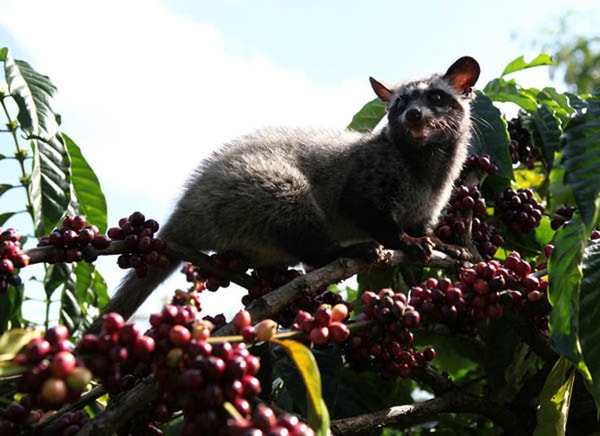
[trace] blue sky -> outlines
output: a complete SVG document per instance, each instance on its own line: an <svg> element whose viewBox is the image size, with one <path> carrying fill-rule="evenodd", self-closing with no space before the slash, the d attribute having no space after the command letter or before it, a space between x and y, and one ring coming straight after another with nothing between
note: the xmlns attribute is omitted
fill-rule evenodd
<svg viewBox="0 0 600 436"><path fill-rule="evenodd" d="M482 67L481 85L498 76L508 62L521 55L531 58L538 53L530 42L555 23L558 16L575 6L590 12L597 1L574 2L550 0L488 2L479 0L406 2L386 0L362 1L320 1L230 0L218 1L146 0L87 2L72 0L3 0L0 6L0 45L9 47L14 57L30 62L39 72L48 75L59 88L58 101L65 132L76 141L97 173L108 199L110 224L138 209L164 223L186 177L202 158L224 141L265 125L308 125L344 128L361 105L372 98L368 76L391 82L443 71L457 58L468 53L478 59ZM548 84L547 71L540 69L516 77L528 86L542 87ZM99 265L111 287L115 286L121 275L110 260ZM157 309L159 297L184 284L180 276L154 297L151 310ZM10 196L0 197L0 211L22 207L8 203L20 200ZM209 297L208 307L219 307L219 292Z"/></svg>

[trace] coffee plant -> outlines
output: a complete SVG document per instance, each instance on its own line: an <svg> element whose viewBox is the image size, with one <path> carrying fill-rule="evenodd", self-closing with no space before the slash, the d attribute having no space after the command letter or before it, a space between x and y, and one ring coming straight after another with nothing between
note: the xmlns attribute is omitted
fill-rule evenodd
<svg viewBox="0 0 600 436"><path fill-rule="evenodd" d="M483 434L588 434L600 431L600 348L596 332L600 303L600 232L598 228L600 201L600 94L560 93L552 88L525 88L509 77L523 69L552 64L545 54L528 63L520 57L479 91L473 105L473 138L468 160L434 232L442 242L463 245L472 255L468 262L436 252L428 262L412 262L401 252L382 249L374 262L342 259L310 272L295 268L249 270L233 253L186 254L181 289L174 290L171 302L151 315L145 331L116 312L102 312L110 298L106 283L93 264L99 256L114 256L117 267L134 270L139 277L166 264L169 247L157 235L160 223L136 210L109 227L101 185L76 143L60 130L52 81L1 48L4 82L0 84L0 103L5 126L0 144L0 196L17 192L25 207L3 203L0 222L0 435L161 435L304 435ZM233 318L202 312L202 292L220 292L225 302L231 282L248 290ZM47 309L45 319L34 321L23 305L34 286L42 286L47 303L58 303L57 323ZM385 113L382 102L373 99L356 114L348 128L361 131L373 130ZM30 217L31 226L17 229L11 224L19 213ZM25 279L28 268L36 263L43 276ZM340 281L356 276L357 289L339 286Z"/></svg>

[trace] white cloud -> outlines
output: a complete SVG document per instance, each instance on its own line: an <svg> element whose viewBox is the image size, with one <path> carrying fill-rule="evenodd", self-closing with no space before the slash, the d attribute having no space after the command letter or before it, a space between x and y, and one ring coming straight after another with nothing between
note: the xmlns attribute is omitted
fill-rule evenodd
<svg viewBox="0 0 600 436"><path fill-rule="evenodd" d="M216 29L173 12L157 1L106 1L94 4L76 1L36 1L14 1L4 8L0 22L26 50L36 69L49 75L59 89L59 102L63 115L63 127L79 144L105 184L120 188L124 195L147 195L162 199L171 198L187 175L200 159L226 139L267 124L278 125L314 125L345 126L352 115L369 96L366 80L351 80L331 88L316 88L300 69L283 68L265 57L235 57L227 52L223 38Z"/></svg>
<svg viewBox="0 0 600 436"><path fill-rule="evenodd" d="M110 219L115 220L137 209L161 221L166 218L181 185L189 173L206 154L226 140L265 125L316 125L344 127L358 108L371 97L366 78L347 80L334 87L316 87L300 68L283 68L274 61L259 55L240 57L228 53L222 36L217 29L175 13L156 0L117 1L111 0L95 3L67 0L46 1L16 0L3 3L0 25L20 44L24 52L13 52L13 56L29 61L39 72L49 75L58 88L58 104L63 117L63 129L77 142L97 173L108 197ZM113 290L122 275L111 260L103 260L99 267ZM162 301L160 293L155 294L142 312L155 311ZM163 295L168 295L174 287L173 280L165 284ZM177 285L184 286L179 276Z"/></svg>

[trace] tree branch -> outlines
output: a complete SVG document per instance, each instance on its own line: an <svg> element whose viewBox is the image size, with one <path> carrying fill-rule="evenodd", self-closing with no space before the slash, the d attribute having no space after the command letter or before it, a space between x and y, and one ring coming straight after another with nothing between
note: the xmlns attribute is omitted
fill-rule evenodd
<svg viewBox="0 0 600 436"><path fill-rule="evenodd" d="M49 425L58 419L66 413L82 409L86 406L107 393L103 386L96 386L95 388L81 396L78 400L64 407L52 414L48 414L40 421L32 426L34 429L43 428Z"/></svg>
<svg viewBox="0 0 600 436"><path fill-rule="evenodd" d="M371 413L333 421L330 427L334 436L359 436L365 434L374 429L388 426L404 428L434 420L436 415L447 413L475 413L485 416L504 428L505 433L517 436L528 434L514 414L500 406L485 399L460 390L456 390L424 402L408 405L397 406Z"/></svg>
<svg viewBox="0 0 600 436"><path fill-rule="evenodd" d="M444 268L456 268L460 265L458 261L436 250L428 261L410 261L404 252L396 250L380 250L379 258L374 261L340 258L325 266L298 277L287 284L252 302L247 308L252 315L254 320L258 320L270 317L302 295L315 293L317 289L346 279L360 272L366 271L372 268L393 268L406 264ZM214 261L204 253L176 244L170 243L167 248L167 255L192 263L216 275L231 281L247 289L257 284L256 279L245 273L222 270L216 266ZM51 261L55 247L37 247L22 251L29 256L29 264ZM123 241L112 241L110 247L98 251L98 255L111 255L120 254L126 251ZM229 325L219 329L217 335L229 335L235 333L233 326Z"/></svg>
<svg viewBox="0 0 600 436"><path fill-rule="evenodd" d="M348 436L365 434L374 429L389 426L405 428L418 424L434 420L436 415L444 413L475 413L485 416L504 428L506 434L517 435L523 435L527 434L517 415L514 414L501 405L491 401L486 398L467 392L456 385L446 376L439 373L430 366L415 369L412 378L431 388L437 398L420 403L392 407L384 410L333 421L331 427L333 434L337 436Z"/></svg>
<svg viewBox="0 0 600 436"><path fill-rule="evenodd" d="M20 251L19 253L29 256L29 264L41 263L43 262L52 263L54 250L57 248L51 246L45 246L41 247L35 247ZM105 249L97 250L98 255L113 255L125 252L124 241L112 241L109 247Z"/></svg>
<svg viewBox="0 0 600 436"><path fill-rule="evenodd" d="M340 258L325 266L298 277L286 284L261 297L254 300L246 308L251 314L254 321L272 317L299 297L306 294L312 295L319 289L330 284L339 282L361 272L380 267L387 268L392 268L408 264L434 267L439 268L455 268L459 265L458 261L438 251L434 251L433 256L426 262L409 260L404 252L396 250L383 250L381 258L376 261L367 261L354 259ZM212 336L225 336L235 334L235 330L231 322L214 332Z"/></svg>
<svg viewBox="0 0 600 436"><path fill-rule="evenodd" d="M237 272L220 269L215 263L211 257L201 252L179 244L169 243L167 247L167 254L173 257L182 259L182 261L189 262L219 277L226 279L247 289L257 284L259 282L252 277L242 272Z"/></svg>
<svg viewBox="0 0 600 436"><path fill-rule="evenodd" d="M132 389L121 395L113 402L101 413L97 415L78 431L77 436L103 436L113 434L123 425L138 413L147 407L150 402L158 397L158 392L155 378L151 375L144 379Z"/></svg>

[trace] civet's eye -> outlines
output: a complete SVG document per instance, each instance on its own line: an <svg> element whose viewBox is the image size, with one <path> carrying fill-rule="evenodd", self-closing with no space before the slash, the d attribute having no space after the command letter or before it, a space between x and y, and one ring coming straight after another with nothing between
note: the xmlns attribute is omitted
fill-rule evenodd
<svg viewBox="0 0 600 436"><path fill-rule="evenodd" d="M407 97L402 95L398 95L395 104L397 110L402 111L405 109L407 102Z"/></svg>
<svg viewBox="0 0 600 436"><path fill-rule="evenodd" d="M438 91L432 91L428 93L428 98L429 100L432 104L440 106L444 104L445 96L444 92Z"/></svg>

